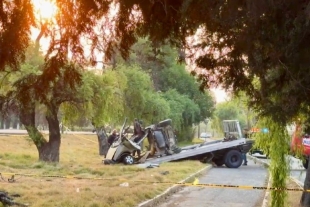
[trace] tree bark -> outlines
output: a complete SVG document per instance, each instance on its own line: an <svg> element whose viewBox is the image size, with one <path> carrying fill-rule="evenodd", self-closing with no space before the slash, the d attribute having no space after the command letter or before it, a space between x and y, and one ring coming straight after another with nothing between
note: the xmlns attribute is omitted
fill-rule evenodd
<svg viewBox="0 0 310 207"><path fill-rule="evenodd" d="M39 160L45 161L48 162L59 162L59 155L61 140L61 136L59 122L57 115L59 107L55 104L51 104L47 113L46 117L47 123L48 121L49 133L49 142L39 148Z"/></svg>
<svg viewBox="0 0 310 207"><path fill-rule="evenodd" d="M108 151L110 146L109 145L107 140L108 138L105 132L104 127L99 127L95 129L98 139L99 149L99 155L101 155L106 156L106 155Z"/></svg>
<svg viewBox="0 0 310 207"><path fill-rule="evenodd" d="M300 202L300 206L303 207L310 207L310 192L306 192L304 191L302 194L302 196ZM304 190L308 190L310 189L310 167L308 166L306 174L306 177L304 183Z"/></svg>
<svg viewBox="0 0 310 207"><path fill-rule="evenodd" d="M58 138L56 138L56 137L48 142L40 146L38 150L39 154L39 159L40 161L49 162L59 162L59 158L60 142L60 134Z"/></svg>

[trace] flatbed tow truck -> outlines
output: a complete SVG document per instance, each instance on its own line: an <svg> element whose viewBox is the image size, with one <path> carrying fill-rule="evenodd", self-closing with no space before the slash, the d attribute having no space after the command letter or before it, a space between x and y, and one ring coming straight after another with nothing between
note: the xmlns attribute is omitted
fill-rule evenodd
<svg viewBox="0 0 310 207"><path fill-rule="evenodd" d="M253 140L243 138L239 123L239 121L235 120L224 120L223 125L225 137L221 140L217 140L189 146L181 148L181 150L179 153L170 155L162 156L155 158L150 158L145 160L145 163L154 164L159 164L165 162L177 161L182 160L199 160L204 163L211 162L218 166L224 165L229 168L236 168L240 167L243 161L242 153L247 153L253 145Z"/></svg>

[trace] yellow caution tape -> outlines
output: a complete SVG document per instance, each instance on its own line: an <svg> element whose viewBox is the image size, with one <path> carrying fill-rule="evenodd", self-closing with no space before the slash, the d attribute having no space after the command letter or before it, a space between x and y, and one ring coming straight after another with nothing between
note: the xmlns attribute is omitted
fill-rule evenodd
<svg viewBox="0 0 310 207"><path fill-rule="evenodd" d="M83 177L68 175L62 176L64 175L44 175L30 174L12 173L0 172L0 176L4 175L11 176L12 176L10 183L14 177L15 176L35 177L46 178L52 178L73 179L78 179L99 180L103 180L118 181L125 182L123 181L130 182L149 183L176 185L187 186L202 187L223 188L234 188L252 190L264 190L285 191L297 191L310 192L310 189L305 190L300 188L296 189L297 188L279 188L273 187L257 186L237 185L215 184L199 183L198 177L197 179L196 177L192 183L177 182L179 183L169 182L165 182L141 180L131 180L119 178L115 178L89 177Z"/></svg>

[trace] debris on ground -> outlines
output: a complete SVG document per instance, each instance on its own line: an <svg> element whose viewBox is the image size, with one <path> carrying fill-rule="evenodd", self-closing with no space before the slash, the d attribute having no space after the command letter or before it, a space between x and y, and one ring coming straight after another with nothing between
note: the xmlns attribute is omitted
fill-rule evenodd
<svg viewBox="0 0 310 207"><path fill-rule="evenodd" d="M1 191L0 192L0 203L1 203L5 206L21 206L23 207L28 206L28 205L15 202L12 197L14 196L15 197L20 197L20 195L16 194L9 196L7 192Z"/></svg>
<svg viewBox="0 0 310 207"><path fill-rule="evenodd" d="M159 167L159 164L145 163L141 164L136 165L141 168L152 168Z"/></svg>
<svg viewBox="0 0 310 207"><path fill-rule="evenodd" d="M168 171L159 172L163 175L165 175L169 174L169 171Z"/></svg>
<svg viewBox="0 0 310 207"><path fill-rule="evenodd" d="M127 182L120 184L121 187L129 187L129 183Z"/></svg>

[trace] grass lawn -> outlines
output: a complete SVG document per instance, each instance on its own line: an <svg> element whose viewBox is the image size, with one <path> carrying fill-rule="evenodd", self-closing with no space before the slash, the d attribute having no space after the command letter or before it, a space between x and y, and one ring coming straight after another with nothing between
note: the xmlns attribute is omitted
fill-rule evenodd
<svg viewBox="0 0 310 207"><path fill-rule="evenodd" d="M0 154L0 171L3 179L0 178L0 190L6 191L10 194L20 194L21 197L13 199L14 201L28 204L32 207L57 207L78 207L82 206L97 207L116 206L114 207L135 206L141 202L152 198L167 189L172 184L163 184L155 182L178 182L190 175L206 166L198 161L187 161L167 163L162 163L159 168L144 169L134 166L126 166L122 164L112 165L106 165L102 164L102 158L98 153L97 135L69 135L65 134L62 139L59 164L49 164L38 162L38 155L36 147L33 145L28 136L21 135L9 136L0 136L1 147ZM8 173L24 174L14 176L15 182L6 181L12 176ZM119 184L125 183L129 183L128 187L123 187ZM65 176L67 178L53 177L47 176ZM80 177L86 179L80 179L72 178L72 176ZM25 176L25 174L30 174L30 176Z"/></svg>

